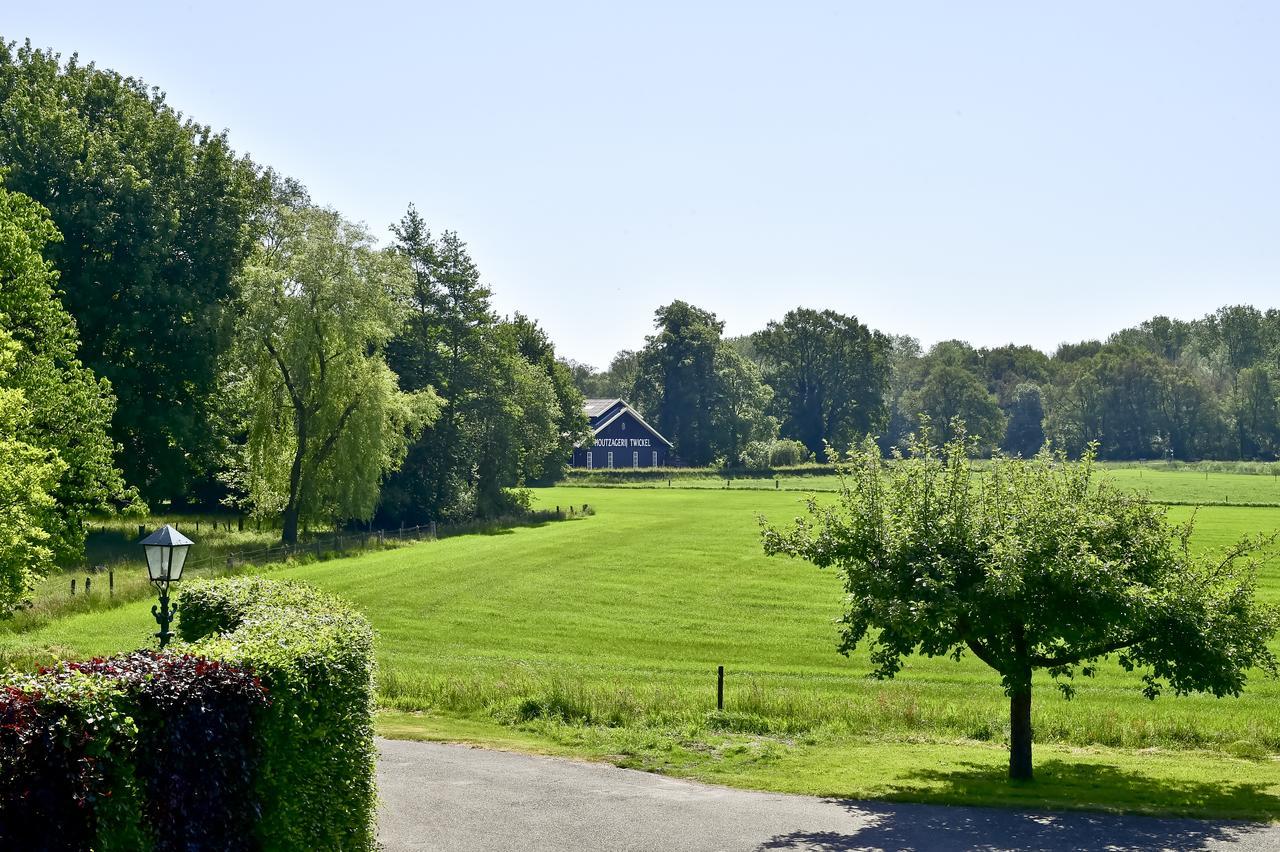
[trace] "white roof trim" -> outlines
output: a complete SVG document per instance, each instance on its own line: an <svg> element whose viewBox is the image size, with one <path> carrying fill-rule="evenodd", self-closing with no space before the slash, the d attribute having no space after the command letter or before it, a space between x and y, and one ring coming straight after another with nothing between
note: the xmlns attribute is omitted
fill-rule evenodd
<svg viewBox="0 0 1280 852"><path fill-rule="evenodd" d="M622 407L617 411L610 418L599 425L593 428L593 436L597 434L614 422L625 413L629 413L642 425L656 436L668 446L668 448L673 448L673 444L650 425L625 401L617 400L622 403Z"/></svg>

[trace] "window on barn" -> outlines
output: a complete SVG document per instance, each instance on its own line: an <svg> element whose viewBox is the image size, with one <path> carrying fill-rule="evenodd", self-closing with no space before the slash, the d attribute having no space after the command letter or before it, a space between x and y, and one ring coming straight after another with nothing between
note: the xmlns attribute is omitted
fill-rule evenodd
<svg viewBox="0 0 1280 852"><path fill-rule="evenodd" d="M633 451L633 468L638 468L638 458L639 456L638 451Z"/></svg>
<svg viewBox="0 0 1280 852"><path fill-rule="evenodd" d="M591 451L586 452L586 467L590 470L593 466L593 455Z"/></svg>
<svg viewBox="0 0 1280 852"><path fill-rule="evenodd" d="M658 467L658 455L657 451L653 451L652 456L652 467Z"/></svg>
<svg viewBox="0 0 1280 852"><path fill-rule="evenodd" d="M613 470L614 466L614 455L613 451L608 451L608 468Z"/></svg>

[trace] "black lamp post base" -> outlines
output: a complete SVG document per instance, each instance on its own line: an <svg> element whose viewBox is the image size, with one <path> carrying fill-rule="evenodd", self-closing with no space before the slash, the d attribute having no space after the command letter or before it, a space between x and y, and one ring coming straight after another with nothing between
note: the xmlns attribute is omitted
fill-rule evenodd
<svg viewBox="0 0 1280 852"><path fill-rule="evenodd" d="M176 603L170 604L167 588L161 588L158 606L153 604L152 613L161 629L154 635L159 641L159 646L162 651L175 634L169 629L178 608Z"/></svg>

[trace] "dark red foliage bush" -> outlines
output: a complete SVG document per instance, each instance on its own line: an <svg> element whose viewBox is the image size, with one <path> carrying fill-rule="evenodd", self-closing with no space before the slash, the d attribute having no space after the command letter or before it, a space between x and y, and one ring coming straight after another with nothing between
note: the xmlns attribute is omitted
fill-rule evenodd
<svg viewBox="0 0 1280 852"><path fill-rule="evenodd" d="M94 732L85 722L86 711L95 712L94 702L62 701L43 693L13 686L0 690L0 848L77 852L91 847L96 834L94 800L107 789L105 768L93 757Z"/></svg>
<svg viewBox="0 0 1280 852"><path fill-rule="evenodd" d="M248 850L254 847L260 808L254 791L261 746L254 729L255 718L268 701L264 687L251 673L216 661L186 655L141 651L110 658L67 664L0 691L0 848L31 849L133 848L142 843L156 850Z"/></svg>

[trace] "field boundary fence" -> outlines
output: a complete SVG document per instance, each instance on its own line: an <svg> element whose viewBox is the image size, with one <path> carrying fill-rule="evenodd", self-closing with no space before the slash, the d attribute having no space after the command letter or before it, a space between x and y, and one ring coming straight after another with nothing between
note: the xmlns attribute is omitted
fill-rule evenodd
<svg viewBox="0 0 1280 852"><path fill-rule="evenodd" d="M280 543L264 547L251 547L236 551L215 553L189 559L183 569L189 571L222 570L232 571L243 566L268 564L292 558L311 556L320 559L335 553L338 558L409 542L431 541L472 532L482 532L584 517L595 513L590 504L557 506L553 509L534 510L524 515L440 525L435 521L411 526L402 524L398 527L338 532L330 535L316 535L292 545ZM113 597L115 590L115 570L118 564L83 565L84 579L79 593L88 594L94 589L94 577L106 578L108 595ZM230 519L204 520L216 530L221 524L229 533L233 528L242 532L246 530L246 517L238 516ZM78 594L78 572L72 571L70 578L70 596ZM151 531L151 524L138 524L139 539ZM254 519L257 532L264 528L259 519ZM266 529L280 529L279 524L272 521ZM200 521L194 521L191 525L198 535Z"/></svg>

